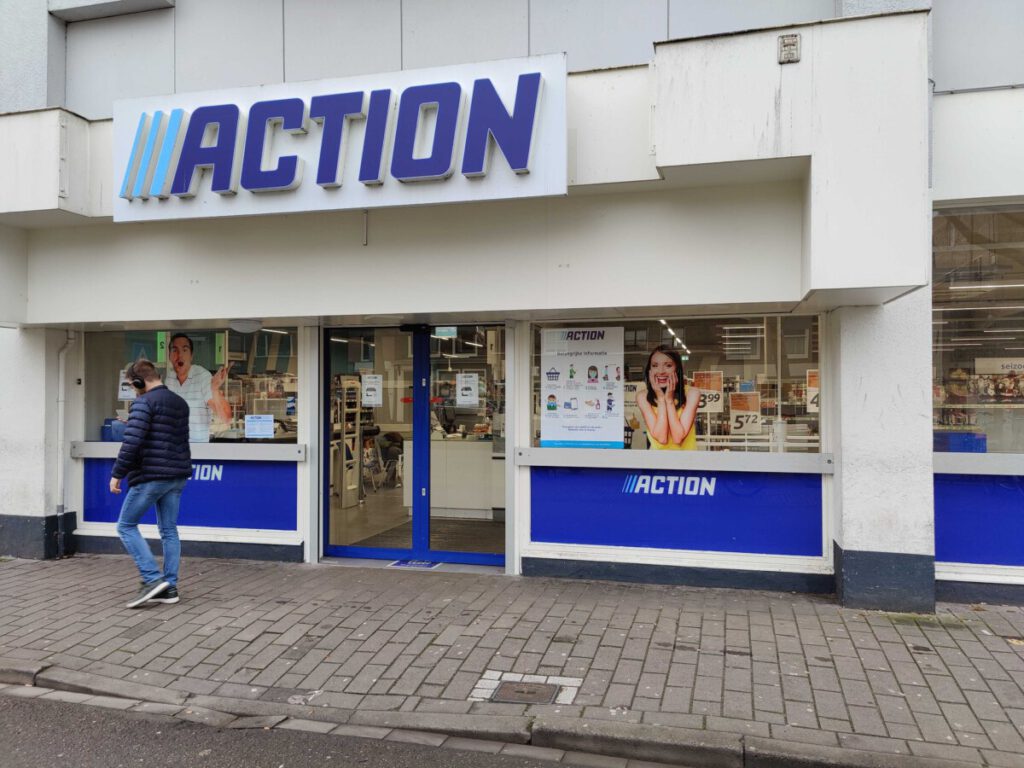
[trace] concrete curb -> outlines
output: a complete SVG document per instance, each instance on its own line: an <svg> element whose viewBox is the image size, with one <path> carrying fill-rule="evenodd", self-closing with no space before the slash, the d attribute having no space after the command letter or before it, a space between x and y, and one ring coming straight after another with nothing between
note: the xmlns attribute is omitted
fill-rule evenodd
<svg viewBox="0 0 1024 768"><path fill-rule="evenodd" d="M354 710L205 695L188 695L179 691L20 660L0 659L0 686L12 686L5 695L28 693L33 687L143 703L134 709L177 707L174 717L217 727L257 728L294 727L301 723L322 724L324 732L401 741L418 733L420 741L432 742L428 734L441 734L445 748L460 748L459 743L495 744L494 752L502 751L501 741L510 749L537 749L536 757L577 752L611 760L637 760L699 768L978 768L982 764L936 758L817 745L722 732L565 717L456 714Z"/></svg>
<svg viewBox="0 0 1024 768"><path fill-rule="evenodd" d="M352 712L349 724L438 733L519 744L530 743L531 718L516 716L426 713L364 710Z"/></svg>
<svg viewBox="0 0 1024 768"><path fill-rule="evenodd" d="M175 690L82 672L55 667L51 667L37 674L35 678L36 685L58 690L109 696L168 704L184 705L188 694Z"/></svg>
<svg viewBox="0 0 1024 768"><path fill-rule="evenodd" d="M783 741L758 737L746 737L745 743L744 768L978 768L978 764L935 758L918 757L906 754L871 752L843 748Z"/></svg>
<svg viewBox="0 0 1024 768"><path fill-rule="evenodd" d="M226 712L242 717L286 715L291 718L339 724L347 724L352 714L351 710L309 705L293 705L266 701L206 695L194 695L188 698L188 704L215 710Z"/></svg>
<svg viewBox="0 0 1024 768"><path fill-rule="evenodd" d="M49 668L50 664L32 661L0 657L0 684L23 685L34 685L36 677L39 673Z"/></svg>
<svg viewBox="0 0 1024 768"><path fill-rule="evenodd" d="M539 717L534 721L531 744L535 746L596 753L604 755L674 764L684 764L689 768L744 768L743 737L735 735L717 732L596 720L549 717Z"/></svg>

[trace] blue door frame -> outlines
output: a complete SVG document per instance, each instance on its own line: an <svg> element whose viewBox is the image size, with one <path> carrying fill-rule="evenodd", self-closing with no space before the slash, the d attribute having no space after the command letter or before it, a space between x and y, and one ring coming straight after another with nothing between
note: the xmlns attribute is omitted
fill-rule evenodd
<svg viewBox="0 0 1024 768"><path fill-rule="evenodd" d="M457 552L430 549L430 460L431 454L430 431L430 388L431 374L430 347L431 329L427 326L418 326L411 330L413 347L413 456L412 477L405 480L412 483L412 505L413 531L411 548L380 548L357 546L337 546L328 544L330 519L330 450L323 450L323 520L324 542L323 551L325 556L396 560L405 559L480 565L502 566L506 563L504 554ZM329 394L331 379L330 342L331 329L325 329L323 333L323 391ZM325 410L323 444L328 447L331 442L330 400L325 396L324 403Z"/></svg>

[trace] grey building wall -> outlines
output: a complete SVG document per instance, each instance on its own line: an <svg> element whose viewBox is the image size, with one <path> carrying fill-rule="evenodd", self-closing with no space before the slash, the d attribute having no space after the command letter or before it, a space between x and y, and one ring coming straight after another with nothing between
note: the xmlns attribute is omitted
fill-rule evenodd
<svg viewBox="0 0 1024 768"><path fill-rule="evenodd" d="M159 94L354 75L565 51L572 71L645 64L653 55L653 42L665 39L834 17L837 0L777 0L751 3L746 0L407 0L334 0L330 3L308 0L177 0L173 9L68 23L68 107L91 119L109 118L115 99ZM44 0L0 0L41 5Z"/></svg>
<svg viewBox="0 0 1024 768"><path fill-rule="evenodd" d="M1021 41L1024 37L1024 3L1017 0L934 0L932 17L933 78L936 92L999 87L1024 84L1024 58L1021 54Z"/></svg>

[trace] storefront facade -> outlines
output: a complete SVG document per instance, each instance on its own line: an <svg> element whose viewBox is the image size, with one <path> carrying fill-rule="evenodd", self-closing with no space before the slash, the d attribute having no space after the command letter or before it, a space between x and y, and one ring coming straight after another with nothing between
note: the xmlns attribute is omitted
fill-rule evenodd
<svg viewBox="0 0 1024 768"><path fill-rule="evenodd" d="M958 505L944 478L973 474L951 455L933 458L933 322L929 170L928 13L912 12L657 43L648 64L578 73L558 54L267 86L208 89L117 102L110 122L53 110L3 116L0 124L54 165L56 186L8 158L19 180L2 235L6 281L2 341L23 374L4 384L12 425L4 528L13 554L121 551L113 529L118 504L105 490L123 401L119 371L139 355L152 359L182 387L202 370L216 382L198 399L193 476L180 521L187 554L317 561L337 557L477 563L526 574L835 592L850 606L929 610L938 578L957 583L1009 578L1022 563L997 557L975 570L944 561L949 505ZM676 397L684 435L673 436L667 397L680 378L701 398Z"/></svg>

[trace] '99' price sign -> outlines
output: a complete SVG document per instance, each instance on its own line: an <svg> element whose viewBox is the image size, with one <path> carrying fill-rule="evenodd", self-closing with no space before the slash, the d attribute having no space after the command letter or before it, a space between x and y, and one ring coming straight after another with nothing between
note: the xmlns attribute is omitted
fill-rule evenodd
<svg viewBox="0 0 1024 768"><path fill-rule="evenodd" d="M694 373L693 384L701 393L698 408L698 413L721 413L724 409L723 382L723 371L700 371Z"/></svg>
<svg viewBox="0 0 1024 768"><path fill-rule="evenodd" d="M760 393L730 393L729 397L730 405L730 434L738 435L762 434L762 421L760 409Z"/></svg>

